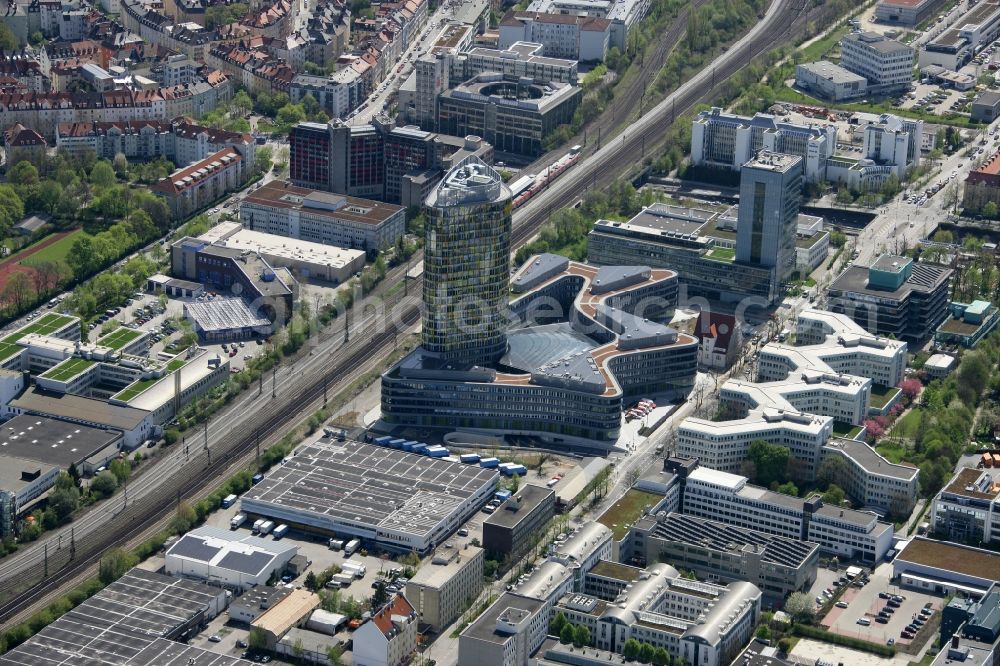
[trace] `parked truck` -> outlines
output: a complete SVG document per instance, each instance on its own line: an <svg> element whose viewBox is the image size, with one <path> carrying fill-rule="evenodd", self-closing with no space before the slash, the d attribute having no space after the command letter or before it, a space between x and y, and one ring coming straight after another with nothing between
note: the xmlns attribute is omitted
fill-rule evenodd
<svg viewBox="0 0 1000 666"><path fill-rule="evenodd" d="M274 521L266 520L260 525L259 529L259 533L261 536L265 536L271 533L271 532L275 527Z"/></svg>
<svg viewBox="0 0 1000 666"><path fill-rule="evenodd" d="M260 532L261 527L266 521L263 519L258 519L253 523L252 528L252 533L257 534Z"/></svg>
<svg viewBox="0 0 1000 666"><path fill-rule="evenodd" d="M344 544L344 552L345 556L350 556L359 549L360 545L360 541L357 539L353 539Z"/></svg>
<svg viewBox="0 0 1000 666"><path fill-rule="evenodd" d="M247 515L243 513L238 513L230 520L230 527L234 530L239 528L245 523L247 519Z"/></svg>
<svg viewBox="0 0 1000 666"><path fill-rule="evenodd" d="M228 508L232 506L238 500L237 495L233 494L230 494L222 500L222 508Z"/></svg>
<svg viewBox="0 0 1000 666"><path fill-rule="evenodd" d="M287 533L289 528L287 524L280 524L274 529L273 536L275 540L281 539Z"/></svg>
<svg viewBox="0 0 1000 666"><path fill-rule="evenodd" d="M346 587L350 585L354 580L354 576L345 573L335 574L330 581L340 587Z"/></svg>
<svg viewBox="0 0 1000 666"><path fill-rule="evenodd" d="M351 575L357 578L362 578L366 575L367 569L365 565L352 562L344 562L341 566L343 573Z"/></svg>
<svg viewBox="0 0 1000 666"><path fill-rule="evenodd" d="M338 551L342 549L344 545L343 540L336 539L334 538L330 538L328 543L328 547L333 550Z"/></svg>

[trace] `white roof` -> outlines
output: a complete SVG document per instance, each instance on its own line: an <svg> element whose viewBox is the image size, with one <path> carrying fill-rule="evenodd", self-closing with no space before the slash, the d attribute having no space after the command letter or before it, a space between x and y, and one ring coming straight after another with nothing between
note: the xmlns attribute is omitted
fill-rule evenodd
<svg viewBox="0 0 1000 666"><path fill-rule="evenodd" d="M689 480L696 481L726 488L736 491L745 485L747 480L746 477L726 472L705 467L699 466L689 474Z"/></svg>

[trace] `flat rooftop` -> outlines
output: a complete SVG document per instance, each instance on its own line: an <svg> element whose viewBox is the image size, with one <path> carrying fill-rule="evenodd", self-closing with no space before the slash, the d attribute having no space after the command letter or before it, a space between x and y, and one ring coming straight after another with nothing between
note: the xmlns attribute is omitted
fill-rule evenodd
<svg viewBox="0 0 1000 666"><path fill-rule="evenodd" d="M980 492L975 484L985 473L989 475L991 471L976 468L966 467L957 474L948 485L943 488L943 492L958 496L968 497L974 499L991 500L1000 495L1000 492ZM991 489L993 483L991 475L990 481Z"/></svg>
<svg viewBox="0 0 1000 666"><path fill-rule="evenodd" d="M915 479L919 472L917 468L889 462L864 442L851 439L833 438L824 446L842 451L869 473L876 474L901 480L909 481Z"/></svg>
<svg viewBox="0 0 1000 666"><path fill-rule="evenodd" d="M226 298L194 302L184 304L185 315L192 320L198 332L213 333L241 329L264 327L268 327L272 324L267 318L255 313L241 298Z"/></svg>
<svg viewBox="0 0 1000 666"><path fill-rule="evenodd" d="M242 533L203 526L185 534L167 550L167 556L179 558L195 563L205 564L217 570L229 571L250 576L257 576L270 567L277 558L287 555L294 555L299 548L289 542L268 540Z"/></svg>
<svg viewBox="0 0 1000 666"><path fill-rule="evenodd" d="M461 636L487 642L501 644L505 643L512 638L510 634L502 633L496 631L497 620L503 615L512 616L530 616L541 611L544 605L543 601L505 592L497 601L462 631Z"/></svg>
<svg viewBox="0 0 1000 666"><path fill-rule="evenodd" d="M544 502L551 497L554 503L554 490L531 484L522 484L516 493L483 521L483 525L491 525L506 528L511 528L527 518L531 512ZM518 510L510 510L515 503L510 500L516 497L521 499Z"/></svg>
<svg viewBox="0 0 1000 666"><path fill-rule="evenodd" d="M48 415L67 419L78 420L122 431L130 431L138 427L150 413L146 411L129 407L113 405L105 401L67 393L58 393L40 390L36 386L26 390L18 397L11 401L11 406L32 414Z"/></svg>
<svg viewBox="0 0 1000 666"><path fill-rule="evenodd" d="M35 415L20 415L0 424L0 462L9 457L31 460L62 468L68 468L70 464L78 463L99 451L118 442L122 437L120 432Z"/></svg>
<svg viewBox="0 0 1000 666"><path fill-rule="evenodd" d="M791 169L802 161L801 157L782 153L778 153L767 151L761 151L745 165L758 170L764 170L783 173Z"/></svg>
<svg viewBox="0 0 1000 666"><path fill-rule="evenodd" d="M198 583L137 569L133 569L118 580L58 619L20 646L5 654L0 660L4 664L19 664L27 666L77 666L81 664L172 664L158 653L149 661L140 660L139 654L151 655L150 648L157 639L178 639L189 622L216 604L222 590ZM227 657L230 661L201 661L210 666L240 663Z"/></svg>
<svg viewBox="0 0 1000 666"><path fill-rule="evenodd" d="M303 214L361 223L374 226L385 222L404 209L401 206L298 187L282 181L272 181L245 196L243 205L252 204L287 210L298 210Z"/></svg>
<svg viewBox="0 0 1000 666"><path fill-rule="evenodd" d="M920 263L914 263L911 277L907 280L895 291L869 287L869 268L864 266L852 265L833 282L830 289L867 295L885 297L889 295L895 298L902 298L913 292L931 292L950 277L951 269Z"/></svg>
<svg viewBox="0 0 1000 666"><path fill-rule="evenodd" d="M917 536L913 538L897 557L896 562L908 562L935 568L947 572L952 572L978 578L1000 582L1000 554L981 549L948 542L937 541Z"/></svg>
<svg viewBox="0 0 1000 666"><path fill-rule="evenodd" d="M270 257L292 261L327 266L339 269L351 264L366 254L363 250L349 249L245 229L240 223L231 221L219 224L200 236L199 240L237 249L258 252Z"/></svg>
<svg viewBox="0 0 1000 666"><path fill-rule="evenodd" d="M144 334L142 331L132 329L124 327L120 327L114 331L100 338L97 342L98 345L108 347L115 350L119 350L132 343Z"/></svg>
<svg viewBox="0 0 1000 666"><path fill-rule="evenodd" d="M496 471L352 441L340 442L319 441L300 446L288 462L271 471L264 481L244 493L243 500L276 505L284 509L372 527L403 531L425 536L485 485L495 482L500 474Z"/></svg>
<svg viewBox="0 0 1000 666"><path fill-rule="evenodd" d="M37 320L19 329L0 338L0 361L4 360L23 348L15 343L30 334L50 336L77 320L75 317L51 313L47 313Z"/></svg>

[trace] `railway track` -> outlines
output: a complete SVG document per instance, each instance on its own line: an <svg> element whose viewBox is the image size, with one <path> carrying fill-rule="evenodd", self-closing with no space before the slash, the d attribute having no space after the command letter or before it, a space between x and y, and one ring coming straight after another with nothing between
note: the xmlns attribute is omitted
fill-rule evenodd
<svg viewBox="0 0 1000 666"><path fill-rule="evenodd" d="M108 548L131 544L160 528L181 500L201 496L218 485L228 472L248 465L253 451L278 439L286 424L311 413L326 391L349 381L353 373L387 354L399 336L419 323L420 311L413 295L390 327L360 339L355 329L351 340L336 353L347 355L327 370L298 378L299 384L283 391L283 399L263 408L225 433L208 451L199 449L177 473L177 484L164 483L145 495L123 506L102 529L95 529L68 544L65 538L46 558L36 557L31 575L46 574L25 589L23 576L5 574L0 563L0 598L7 597L0 606L0 620L5 628L25 618L30 610L58 594L63 585L96 568L101 554ZM554 210L573 205L590 189L607 186L630 169L661 142L674 119L715 94L719 85L748 64L752 58L781 44L803 26L809 0L773 0L779 7L769 12L765 27L745 46L733 49L716 60L712 77L717 87L684 86L640 118L650 130L629 129L599 150L590 147L579 164L517 211L514 216L512 247L517 248L530 240ZM421 279L412 280L410 294L419 294ZM106 511L113 505L95 510Z"/></svg>

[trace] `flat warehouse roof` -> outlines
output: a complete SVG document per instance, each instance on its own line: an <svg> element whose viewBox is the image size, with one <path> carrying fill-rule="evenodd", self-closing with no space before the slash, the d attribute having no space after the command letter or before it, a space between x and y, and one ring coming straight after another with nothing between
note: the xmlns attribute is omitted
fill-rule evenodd
<svg viewBox="0 0 1000 666"><path fill-rule="evenodd" d="M988 580L1000 581L1000 554L981 549L948 542L940 542L920 537L914 537L896 558L898 563L911 563L935 568L945 572L951 572Z"/></svg>
<svg viewBox="0 0 1000 666"><path fill-rule="evenodd" d="M194 582L133 568L120 579L43 629L24 644L0 657L0 663L36 666L75 666L86 663L129 664L169 664L168 660L138 661L137 657L157 639L170 637L201 612L214 604L223 591Z"/></svg>
<svg viewBox="0 0 1000 666"><path fill-rule="evenodd" d="M146 666L152 664L159 666L251 666L255 662L231 656L217 653L204 649L165 639L157 639L128 662L126 666Z"/></svg>
<svg viewBox="0 0 1000 666"><path fill-rule="evenodd" d="M288 462L269 473L265 480L244 494L243 500L258 504L271 504L282 509L368 527L399 531L421 536L428 534L485 485L494 482L498 476L497 471L355 442L320 442L302 445Z"/></svg>
<svg viewBox="0 0 1000 666"><path fill-rule="evenodd" d="M6 457L32 460L63 468L83 460L121 439L121 432L102 429L40 416L20 415L0 424L0 465Z"/></svg>

